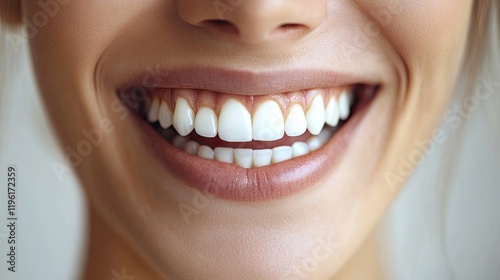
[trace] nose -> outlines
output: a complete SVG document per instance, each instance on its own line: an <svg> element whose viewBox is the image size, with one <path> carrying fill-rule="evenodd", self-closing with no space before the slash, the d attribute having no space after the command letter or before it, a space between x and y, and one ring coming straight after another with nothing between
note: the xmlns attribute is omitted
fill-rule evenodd
<svg viewBox="0 0 500 280"><path fill-rule="evenodd" d="M315 29L319 26L326 16L326 0L179 0L177 7L178 14L187 23L201 28L210 33L244 43L253 44L293 39L297 39Z"/></svg>

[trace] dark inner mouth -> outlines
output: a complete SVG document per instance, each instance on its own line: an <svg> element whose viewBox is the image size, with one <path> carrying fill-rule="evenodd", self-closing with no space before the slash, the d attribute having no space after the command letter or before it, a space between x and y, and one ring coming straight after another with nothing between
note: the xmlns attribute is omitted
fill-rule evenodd
<svg viewBox="0 0 500 280"><path fill-rule="evenodd" d="M209 138L198 135L195 131L184 137L195 141L201 145L205 145L214 149L218 147L248 149L270 149L281 146L290 146L294 143L299 142L306 142L312 135L307 131L302 135L294 137L290 137L285 134L283 138L273 141L258 141L254 140L249 142L228 142L220 139L218 135L213 138ZM119 92L119 97L123 103L150 125L169 142L171 143L174 138L179 135L176 130L172 127L166 129L162 128L158 122L152 123L148 122L147 117L147 106L146 97L151 93L143 88L135 88L128 90ZM353 87L353 92L354 100L350 108L351 113L348 119L340 121L336 127L327 127L326 123L324 129L330 129L332 135L348 122L350 118L371 101L379 90L380 86L374 86L362 84L358 84Z"/></svg>
<svg viewBox="0 0 500 280"><path fill-rule="evenodd" d="M221 139L217 136L213 138L209 138L203 137L199 135L194 131L186 137L197 142L201 145L210 146L213 150L217 147L236 148L261 149L271 149L275 147L282 146L290 146L294 143L300 141L304 142L312 135L308 132L307 132L300 136L295 137L291 137L286 135L281 139L273 141L258 141L254 140L249 142L228 142ZM152 126L157 132L161 134L167 139L171 139L178 135L174 128L170 128L166 130L162 128L159 124L152 124Z"/></svg>

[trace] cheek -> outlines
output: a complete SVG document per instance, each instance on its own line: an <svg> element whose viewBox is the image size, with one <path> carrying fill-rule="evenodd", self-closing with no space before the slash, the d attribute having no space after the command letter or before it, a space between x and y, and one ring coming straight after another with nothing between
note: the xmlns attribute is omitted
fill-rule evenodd
<svg viewBox="0 0 500 280"><path fill-rule="evenodd" d="M395 51L405 66L405 73L401 73L402 79L406 79L406 85L401 90L399 97L405 105L398 108L403 115L408 114L408 122L400 122L404 125L417 124L427 129L437 122L441 115L447 102L452 95L452 88L457 77L464 56L473 4L473 0L441 0L437 1L425 0L420 1L408 0L392 0L388 1L362 1L364 11L381 26L379 35L384 37ZM427 111L426 116L421 116L422 109Z"/></svg>
<svg viewBox="0 0 500 280"><path fill-rule="evenodd" d="M410 67L435 62L435 58L451 52L456 52L456 47L461 46L469 24L470 12L473 4L473 0L440 0L436 1L426 0L419 1L409 0L367 1L355 1L363 12L371 18L372 22L379 27L380 35L384 36ZM366 26L366 31L371 30L370 26Z"/></svg>
<svg viewBox="0 0 500 280"><path fill-rule="evenodd" d="M59 62L63 67L67 66L68 70L73 71L77 70L83 72L94 66L100 55L115 37L132 24L134 18L145 14L157 1L112 0L108 1L80 1L55 0L51 1L24 1L25 20L28 34L35 49L49 60ZM74 67L75 63L80 67Z"/></svg>
<svg viewBox="0 0 500 280"><path fill-rule="evenodd" d="M122 0L98 1L80 1L55 0L51 1L23 1L24 19L30 41L30 46L37 79L46 106L64 145L74 144L81 140L81 129L93 128L103 116L94 94L96 66L102 54L114 39L133 23L135 18L139 18L161 1L145 1Z"/></svg>
<svg viewBox="0 0 500 280"><path fill-rule="evenodd" d="M377 186L394 185L385 175L390 174L401 174L401 159L406 160L413 157L412 153L421 149L415 143L423 142L442 119L444 111L453 92L453 86L457 76L466 46L473 1L442 0L438 1L425 0L421 1L409 0L367 1L359 0L359 4L363 12L375 23L380 26L380 32L377 36L382 37L395 52L397 57L404 65L404 69L398 73L403 85L396 91L397 105L395 105L394 125L391 129L391 145L387 147L384 156L388 163L377 174ZM406 175L401 178L408 179ZM411 164L413 168L417 164Z"/></svg>
<svg viewBox="0 0 500 280"><path fill-rule="evenodd" d="M426 0L422 1L392 0L388 2L398 3L395 7L392 23L388 24L387 33L387 37L398 50L402 56L410 66L418 66L428 69L425 65L430 65L444 60L452 54L456 54L461 52L460 46L462 46L467 33L472 4L471 0L446 0L432 1Z"/></svg>

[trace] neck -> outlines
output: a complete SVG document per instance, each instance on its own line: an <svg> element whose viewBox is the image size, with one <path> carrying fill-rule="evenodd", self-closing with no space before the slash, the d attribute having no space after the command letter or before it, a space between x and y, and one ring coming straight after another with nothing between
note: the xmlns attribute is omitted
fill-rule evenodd
<svg viewBox="0 0 500 280"><path fill-rule="evenodd" d="M121 280L144 279L160 279L148 263L134 250L126 243L122 236L118 235L114 229L107 222L103 220L101 216L92 209L90 215L90 238L86 269L84 273L84 279L102 279Z"/></svg>
<svg viewBox="0 0 500 280"><path fill-rule="evenodd" d="M364 242L354 255L350 259L333 279L334 280L347 280L370 279L374 280L387 279L387 278L383 269L383 265L381 261L380 244L377 234L377 229L371 233L371 234Z"/></svg>

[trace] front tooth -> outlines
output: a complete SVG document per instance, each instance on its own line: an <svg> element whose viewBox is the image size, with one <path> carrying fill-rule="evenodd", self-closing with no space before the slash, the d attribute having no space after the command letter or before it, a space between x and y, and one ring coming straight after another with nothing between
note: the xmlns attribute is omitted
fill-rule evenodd
<svg viewBox="0 0 500 280"><path fill-rule="evenodd" d="M220 139L230 142L248 142L252 141L252 123L251 116L247 109L239 102L233 99L230 99L223 105L219 116L218 130Z"/></svg>
<svg viewBox="0 0 500 280"><path fill-rule="evenodd" d="M287 135L292 137L297 136L304 134L307 129L307 120L304 113L302 106L296 104L291 107L285 123L285 131Z"/></svg>
<svg viewBox="0 0 500 280"><path fill-rule="evenodd" d="M252 149L234 149L234 162L238 165L244 168L248 168L252 167L253 156L253 152Z"/></svg>
<svg viewBox="0 0 500 280"><path fill-rule="evenodd" d="M339 115L341 120L345 120L349 117L350 113L350 108L349 93L345 92L342 92L339 98Z"/></svg>
<svg viewBox="0 0 500 280"><path fill-rule="evenodd" d="M305 155L309 153L309 149L308 145L304 142L295 142L292 146L293 154L292 154L294 158L297 157Z"/></svg>
<svg viewBox="0 0 500 280"><path fill-rule="evenodd" d="M201 145L198 150L197 155L198 156L204 158L213 160L214 158L214 150L211 148L207 146L203 145Z"/></svg>
<svg viewBox="0 0 500 280"><path fill-rule="evenodd" d="M339 122L339 108L338 103L336 97L332 96L330 100L326 109L326 113L325 117L326 121L327 124L333 127L337 126Z"/></svg>
<svg viewBox="0 0 500 280"><path fill-rule="evenodd" d="M218 147L217 149L216 147L214 151L215 155L215 160L220 161L218 162L233 163L233 149L231 148Z"/></svg>
<svg viewBox="0 0 500 280"><path fill-rule="evenodd" d="M195 141L189 141L185 144L184 151L187 153L192 155L196 155L198 152L199 146L201 145Z"/></svg>
<svg viewBox="0 0 500 280"><path fill-rule="evenodd" d="M152 101L151 106L149 109L148 116L148 121L152 123L153 123L159 120L159 115L160 103L161 101L159 97L155 96L154 96Z"/></svg>
<svg viewBox="0 0 500 280"><path fill-rule="evenodd" d="M323 99L321 95L317 95L313 100L306 114L307 124L309 132L314 135L318 135L321 131L324 126L325 122L325 111Z"/></svg>
<svg viewBox="0 0 500 280"><path fill-rule="evenodd" d="M285 161L291 159L293 155L293 151L292 147L288 146L283 146L279 147L273 148L272 157L272 163L277 163Z"/></svg>
<svg viewBox="0 0 500 280"><path fill-rule="evenodd" d="M277 140L283 138L284 134L284 120L279 105L274 101L269 100L265 102L260 105L254 114L253 121L253 140L272 141Z"/></svg>
<svg viewBox="0 0 500 280"><path fill-rule="evenodd" d="M159 120L161 127L165 129L169 128L172 124L172 112L168 106L168 105L166 101L162 101L160 106L159 113Z"/></svg>
<svg viewBox="0 0 500 280"><path fill-rule="evenodd" d="M195 122L195 130L198 135L209 138L214 138L217 134L217 125L218 121L217 117L212 109L203 107L198 110L196 115Z"/></svg>
<svg viewBox="0 0 500 280"><path fill-rule="evenodd" d="M186 99L182 98L177 98L174 112L173 117L173 125L176 130L181 136L185 136L192 132L194 128L194 121L195 115L193 110L190 106Z"/></svg>
<svg viewBox="0 0 500 280"><path fill-rule="evenodd" d="M253 166L255 167L259 167L266 166L271 164L272 156L272 150L270 149L264 149L260 150L253 150Z"/></svg>

